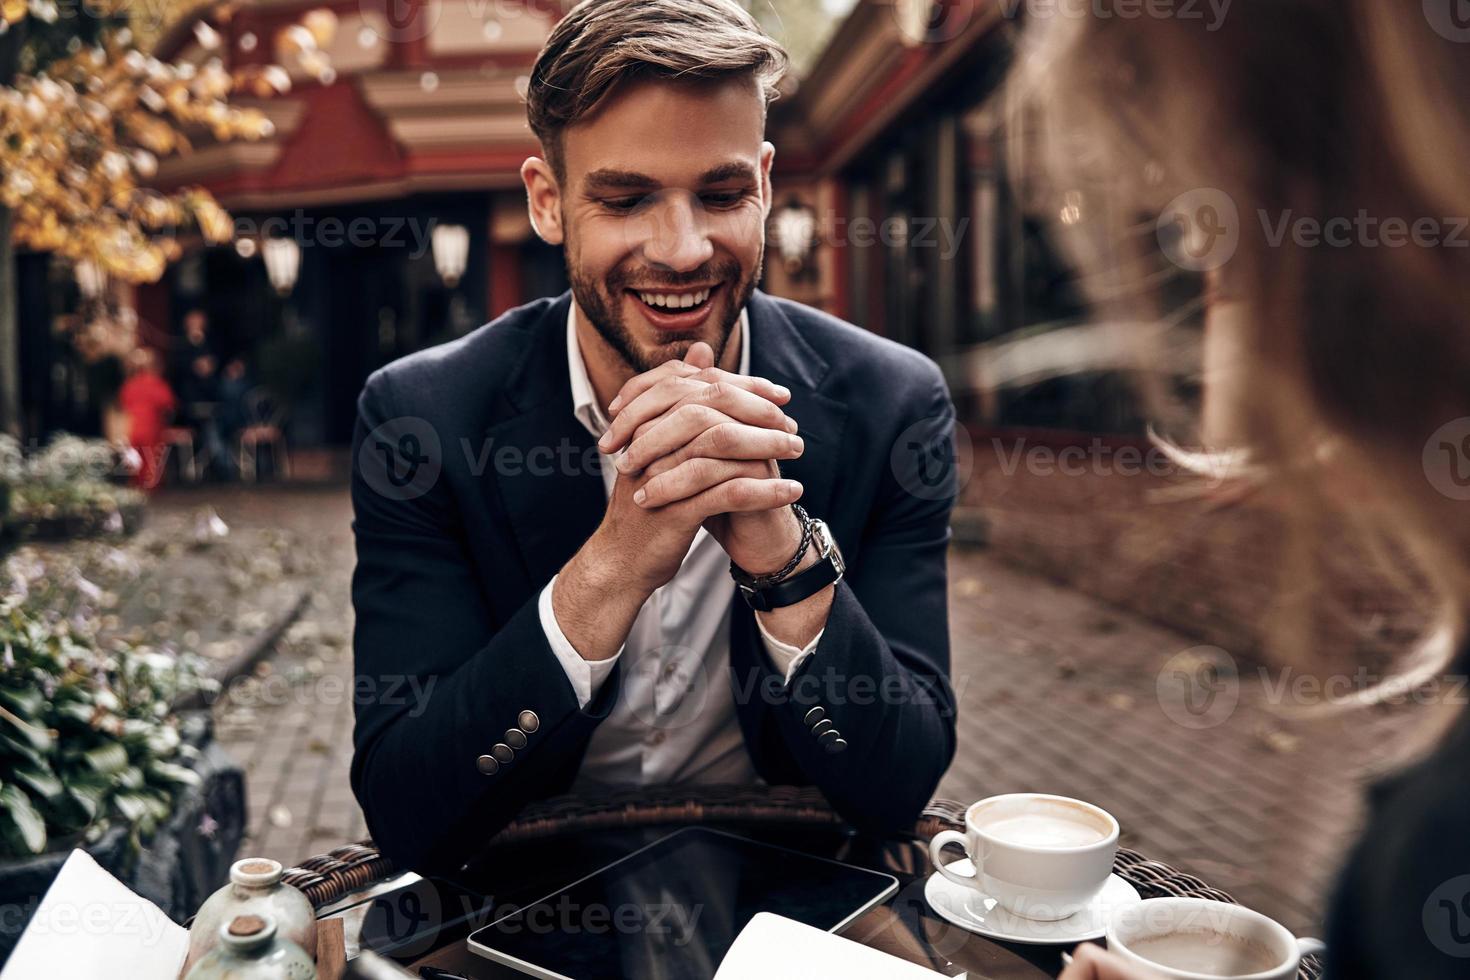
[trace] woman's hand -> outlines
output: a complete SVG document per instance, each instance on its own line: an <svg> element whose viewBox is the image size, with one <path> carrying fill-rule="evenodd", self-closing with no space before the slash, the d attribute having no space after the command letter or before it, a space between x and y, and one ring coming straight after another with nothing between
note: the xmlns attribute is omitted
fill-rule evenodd
<svg viewBox="0 0 1470 980"><path fill-rule="evenodd" d="M1093 943L1083 943L1072 952L1072 962L1060 975L1058 980L1158 980L1157 974L1129 963Z"/></svg>

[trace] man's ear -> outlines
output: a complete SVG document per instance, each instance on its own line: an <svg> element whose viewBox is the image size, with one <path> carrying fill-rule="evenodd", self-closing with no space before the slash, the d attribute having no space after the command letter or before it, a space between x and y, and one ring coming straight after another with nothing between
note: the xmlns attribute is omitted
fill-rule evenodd
<svg viewBox="0 0 1470 980"><path fill-rule="evenodd" d="M552 246L564 244L564 231L562 224L561 189L551 166L543 158L531 157L523 163L520 173L527 192L529 215L533 228L541 239Z"/></svg>
<svg viewBox="0 0 1470 980"><path fill-rule="evenodd" d="M762 144L760 161L761 173L761 187L763 202L763 217L768 219L772 210L774 194L771 175L776 149L771 142L767 141Z"/></svg>

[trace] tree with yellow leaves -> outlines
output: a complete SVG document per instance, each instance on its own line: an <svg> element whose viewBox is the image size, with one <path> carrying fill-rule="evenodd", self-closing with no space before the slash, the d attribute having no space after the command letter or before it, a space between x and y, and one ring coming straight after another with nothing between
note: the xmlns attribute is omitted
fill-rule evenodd
<svg viewBox="0 0 1470 980"><path fill-rule="evenodd" d="M178 235L198 233L210 244L230 241L234 227L229 216L203 187L186 187L166 194L147 186L161 158L189 151L192 139L257 139L271 134L271 122L259 111L230 105L231 94L242 91L259 97L288 90L291 78L280 65L252 66L231 72L216 57L202 64L164 62L142 50L127 19L130 0L88 0L61 19L55 0L0 0L0 430L18 434L20 420L14 246L59 254L107 276L130 282L156 281L180 252ZM324 45L336 23L328 12L313 11L308 28ZM229 17L229 6L213 8L220 20ZM195 33L214 34L204 19Z"/></svg>

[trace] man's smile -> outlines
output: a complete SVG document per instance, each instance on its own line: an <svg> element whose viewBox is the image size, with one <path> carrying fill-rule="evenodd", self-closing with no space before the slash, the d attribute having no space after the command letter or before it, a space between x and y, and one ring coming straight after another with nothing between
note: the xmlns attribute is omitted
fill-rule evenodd
<svg viewBox="0 0 1470 980"><path fill-rule="evenodd" d="M677 289L629 289L625 291L646 321L660 331L674 333L686 333L704 326L725 287L724 282L715 284Z"/></svg>

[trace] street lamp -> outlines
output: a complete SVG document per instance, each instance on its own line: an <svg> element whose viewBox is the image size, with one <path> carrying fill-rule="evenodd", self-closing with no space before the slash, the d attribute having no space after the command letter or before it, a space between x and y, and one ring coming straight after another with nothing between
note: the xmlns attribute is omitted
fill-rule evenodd
<svg viewBox="0 0 1470 980"><path fill-rule="evenodd" d="M301 259L301 248L293 238L268 238L263 242L262 251L270 282L281 296L289 295L298 279Z"/></svg>
<svg viewBox="0 0 1470 980"><path fill-rule="evenodd" d="M452 288L457 285L466 269L470 241L468 229L461 225L447 224L435 224L431 236L431 249L436 270L446 286Z"/></svg>

